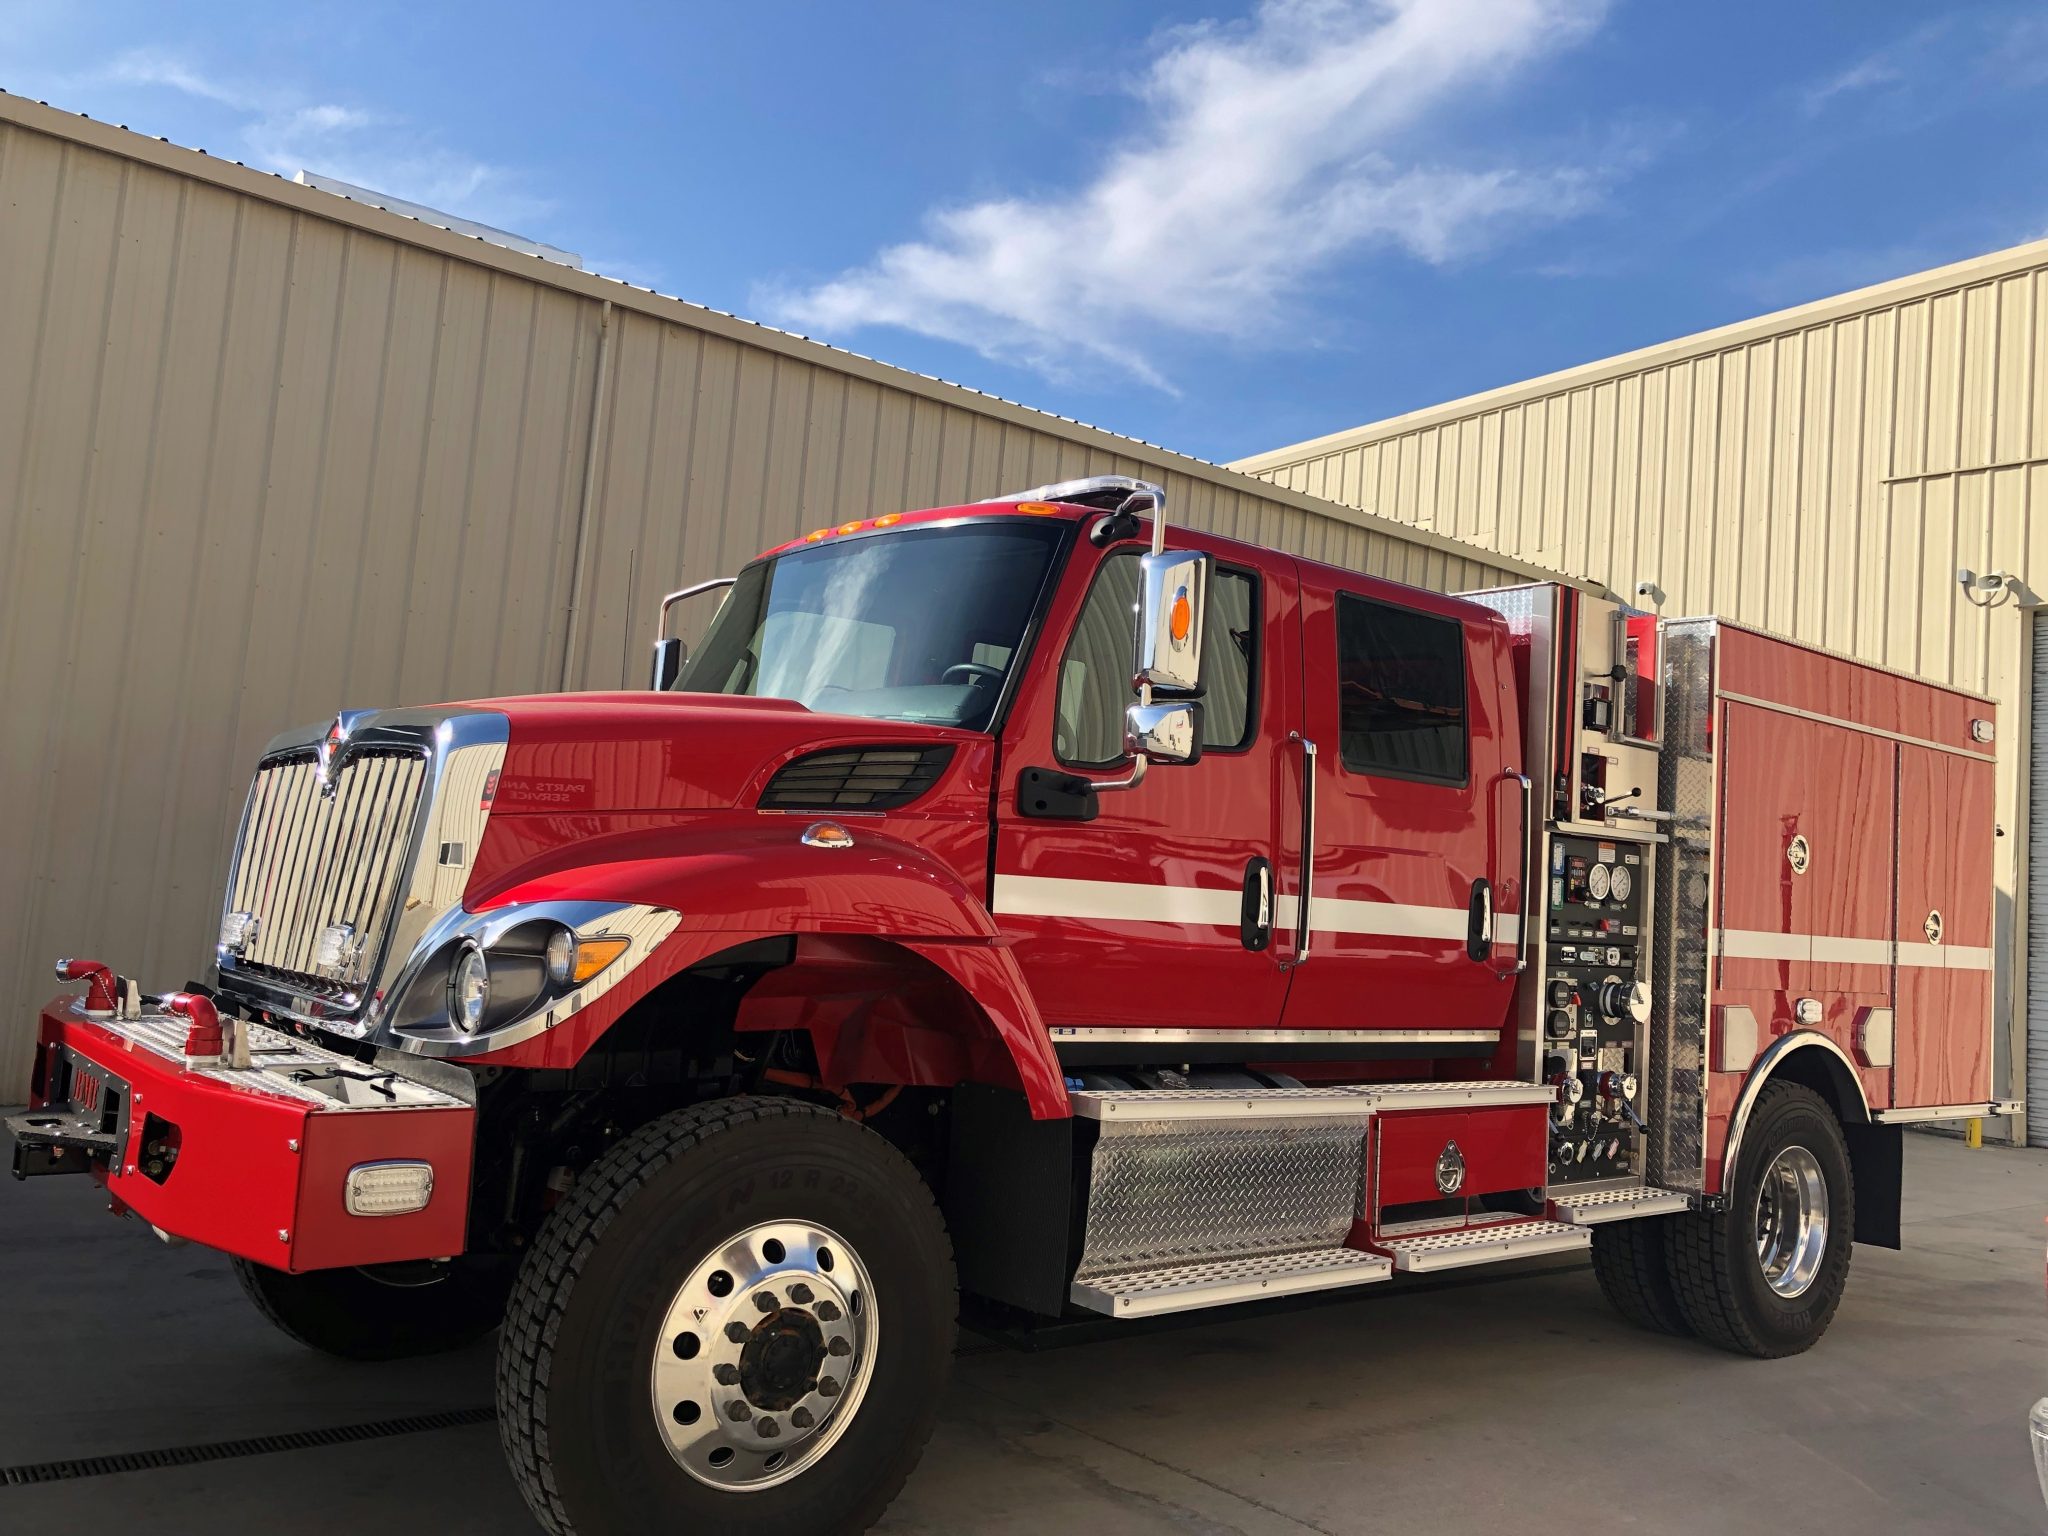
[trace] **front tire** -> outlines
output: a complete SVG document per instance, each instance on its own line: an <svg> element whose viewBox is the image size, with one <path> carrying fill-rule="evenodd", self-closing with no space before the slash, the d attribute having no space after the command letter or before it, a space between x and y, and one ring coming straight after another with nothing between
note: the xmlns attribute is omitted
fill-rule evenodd
<svg viewBox="0 0 2048 1536"><path fill-rule="evenodd" d="M239 1258L231 1261L238 1281L261 1315L297 1343L341 1358L363 1361L383 1361L420 1356L462 1347L490 1333L503 1319L511 1266L486 1257L462 1257L447 1264L389 1265L291 1274Z"/></svg>
<svg viewBox="0 0 2048 1536"><path fill-rule="evenodd" d="M1759 1358L1777 1358L1805 1351L1824 1333L1841 1301L1849 1269L1854 1227L1853 1175L1841 1124L1821 1096L1801 1085L1775 1082L1764 1089L1753 1110L1732 1177L1724 1181L1728 1198L1724 1209L1673 1217L1667 1232L1667 1253L1678 1302L1694 1333L1718 1347Z"/></svg>
<svg viewBox="0 0 2048 1536"><path fill-rule="evenodd" d="M515 1479L540 1524L561 1536L673 1530L789 1536L862 1531L877 1519L914 1467L934 1423L951 1361L957 1305L950 1245L929 1191L907 1161L877 1134L830 1111L793 1099L720 1100L669 1115L633 1133L587 1170L545 1223L515 1286L500 1346L496 1387L501 1434Z"/></svg>

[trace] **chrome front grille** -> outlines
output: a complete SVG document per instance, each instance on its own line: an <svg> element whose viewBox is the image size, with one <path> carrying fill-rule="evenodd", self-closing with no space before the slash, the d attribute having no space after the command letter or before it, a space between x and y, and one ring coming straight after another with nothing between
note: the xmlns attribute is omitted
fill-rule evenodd
<svg viewBox="0 0 2048 1536"><path fill-rule="evenodd" d="M336 767L332 794L325 794L312 754L265 762L257 772L245 817L226 909L229 914L248 914L254 923L234 957L234 967L350 991L367 982L378 962L408 870L407 859L420 818L430 765L424 753L376 749L351 752Z"/></svg>

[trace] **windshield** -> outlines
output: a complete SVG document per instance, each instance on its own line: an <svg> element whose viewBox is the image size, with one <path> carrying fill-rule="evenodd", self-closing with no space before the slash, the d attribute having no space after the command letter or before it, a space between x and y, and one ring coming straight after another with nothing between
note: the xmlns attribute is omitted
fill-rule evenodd
<svg viewBox="0 0 2048 1536"><path fill-rule="evenodd" d="M699 648L676 679L677 691L788 698L820 711L980 729L989 725L1065 524L990 518L947 527L917 528L800 548L742 570Z"/></svg>

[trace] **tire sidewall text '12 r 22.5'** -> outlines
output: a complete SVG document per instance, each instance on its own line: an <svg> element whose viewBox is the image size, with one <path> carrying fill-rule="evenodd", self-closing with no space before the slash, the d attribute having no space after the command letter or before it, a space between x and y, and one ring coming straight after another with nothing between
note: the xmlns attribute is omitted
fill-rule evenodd
<svg viewBox="0 0 2048 1536"><path fill-rule="evenodd" d="M915 1464L935 1422L954 1347L957 1300L949 1241L929 1191L906 1159L878 1135L827 1110L795 1099L720 1100L669 1115L633 1133L593 1164L544 1224L515 1289L500 1344L496 1391L502 1436L516 1481L542 1526L563 1536L599 1536L670 1529L805 1536L864 1529L880 1516Z"/></svg>

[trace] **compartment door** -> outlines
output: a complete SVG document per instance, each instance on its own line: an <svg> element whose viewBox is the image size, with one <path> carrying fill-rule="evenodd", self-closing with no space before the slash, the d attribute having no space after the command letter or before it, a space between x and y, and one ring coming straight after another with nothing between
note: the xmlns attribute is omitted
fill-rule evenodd
<svg viewBox="0 0 2048 1536"><path fill-rule="evenodd" d="M1894 1104L1898 1107L1957 1105L1988 1100L1992 1096L1991 1069L1993 918L1994 770L1991 762L1904 744L1899 748L1898 951Z"/></svg>

